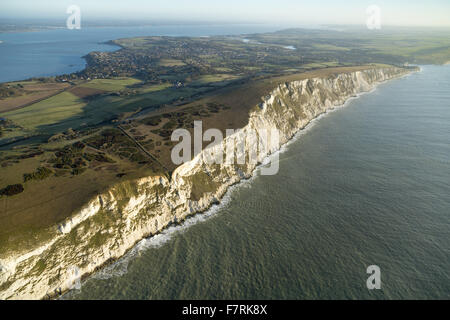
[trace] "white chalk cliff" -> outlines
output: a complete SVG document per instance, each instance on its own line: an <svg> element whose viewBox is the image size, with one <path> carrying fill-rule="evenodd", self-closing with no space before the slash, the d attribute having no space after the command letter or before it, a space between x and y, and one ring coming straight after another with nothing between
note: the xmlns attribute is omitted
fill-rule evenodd
<svg viewBox="0 0 450 320"><path fill-rule="evenodd" d="M189 216L206 210L221 199L229 187L252 175L257 163L247 163L243 165L223 164L206 164L203 159L206 149L191 161L178 167L173 173L170 179L165 176L152 176L118 184L93 199L81 210L75 213L62 224L53 228L51 240L46 243L38 244L32 252L16 252L0 258L0 299L36 299L49 298L67 290L73 277L73 267L78 268L80 275L87 275L111 261L120 258L140 240L158 233L171 224L181 222ZM230 137L239 141L246 137L246 131L250 129L278 129L280 134L280 143L264 153L258 155L258 161L262 161L265 157L278 149L317 116L342 104L349 98L359 93L369 91L381 82L407 74L409 70L392 67L385 67L303 80L280 84L264 97L260 105L254 107L249 115L248 125ZM213 148L222 148L227 140L221 145L217 145Z"/></svg>

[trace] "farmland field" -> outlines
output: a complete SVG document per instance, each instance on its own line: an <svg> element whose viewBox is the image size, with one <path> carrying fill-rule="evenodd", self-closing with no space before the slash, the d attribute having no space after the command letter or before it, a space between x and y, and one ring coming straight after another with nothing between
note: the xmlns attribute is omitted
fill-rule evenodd
<svg viewBox="0 0 450 320"><path fill-rule="evenodd" d="M81 85L82 87L86 87L106 91L119 91L124 89L128 86L140 83L140 80L132 78L117 78L113 79L96 79L92 80L87 83Z"/></svg>

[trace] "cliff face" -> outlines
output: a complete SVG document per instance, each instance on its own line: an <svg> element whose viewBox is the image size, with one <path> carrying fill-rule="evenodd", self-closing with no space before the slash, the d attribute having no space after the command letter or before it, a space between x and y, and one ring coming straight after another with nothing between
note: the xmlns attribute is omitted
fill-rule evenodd
<svg viewBox="0 0 450 320"><path fill-rule="evenodd" d="M252 175L257 163L247 163L242 165L208 164L201 160L210 149L202 152L191 161L178 167L173 173L171 178L154 176L119 184L92 200L79 212L62 224L49 231L52 235L52 240L32 251L13 254L0 260L0 299L38 299L53 296L70 288L74 277L91 273L109 261L121 257L141 239L155 234L173 223L178 223L194 213L205 211L212 204L218 202L230 186ZM239 142L246 138L246 132L251 129L278 129L280 136L279 143L262 154L258 154L258 162L278 149L317 116L343 103L355 94L368 91L381 82L406 74L408 70L393 67L367 70L330 76L325 78L316 78L280 84L264 98L262 102L250 112L248 125L212 149L223 148L229 138ZM74 273L74 267L78 272Z"/></svg>

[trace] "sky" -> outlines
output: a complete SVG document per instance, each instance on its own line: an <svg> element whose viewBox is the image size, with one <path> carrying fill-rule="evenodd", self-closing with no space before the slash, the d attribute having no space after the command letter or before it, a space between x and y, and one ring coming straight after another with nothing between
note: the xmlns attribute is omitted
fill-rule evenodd
<svg viewBox="0 0 450 320"><path fill-rule="evenodd" d="M248 23L284 24L295 25L321 24L364 25L368 17L365 9L371 5L377 5L381 11L381 21L383 25L402 26L419 26L450 27L450 0L370 0L234 0L134 0L0 0L0 24L2 19L66 19L69 15L65 12L70 4L78 5L81 10L82 18L89 20L145 20L151 22L156 20L161 21L194 21Z"/></svg>

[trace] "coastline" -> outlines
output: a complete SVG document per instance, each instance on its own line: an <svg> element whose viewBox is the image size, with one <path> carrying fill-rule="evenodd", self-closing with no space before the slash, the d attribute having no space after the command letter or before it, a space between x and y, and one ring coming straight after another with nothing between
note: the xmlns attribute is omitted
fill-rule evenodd
<svg viewBox="0 0 450 320"><path fill-rule="evenodd" d="M64 263L59 259L67 259L66 254L71 255L70 251L64 252L53 252L52 247L62 245L60 250L64 251L63 247L71 246L66 238L81 228L92 219L103 219L105 209L111 212L119 212L123 215L131 215L124 222L117 225L132 230L128 235L126 230L121 229L123 244L118 247L110 247L115 240L109 245L100 246L114 248L113 253L101 250L97 253L91 253L92 259L80 272L83 279L103 268L116 262L141 247L147 242L157 241L159 235L163 236L173 228L192 223L192 219L204 219L211 215L222 205L226 204L227 195L242 183L250 180L257 175L258 170L273 153L280 152L309 129L312 123L328 113L339 109L361 94L367 93L381 83L408 74L411 70L393 68L385 70L375 69L369 71L338 75L344 80L355 85L350 88L344 88L343 96L335 101L325 101L325 105L314 103L315 108L307 118L300 120L285 131L280 145L259 159L260 164L253 167L249 166L240 172L234 168L222 168L214 173L215 168L208 168L218 180L228 178L213 185L212 192L195 201L186 197L192 189L193 179L206 168L198 166L201 156L180 167L174 172L170 181L163 177L151 177L138 180L135 195L130 197L127 204L123 207L118 206L118 195L113 187L109 193L100 195L86 206L77 217L73 217L59 227L60 234L46 245L35 251L14 259L14 263L1 263L11 271L24 264L33 269L33 263L40 261L39 255L52 254L46 258ZM279 85L263 103L263 108L250 112L249 119L249 126L277 126L276 122L266 122L277 118L276 112L278 107L274 105L274 97L284 90L283 85ZM36 290L40 292L45 291L45 295L34 293L31 298L55 298L68 290L67 278L63 276L57 283L47 289L40 283L35 289L32 284L24 298ZM331 80L318 78L295 81L285 86L290 90L303 90L311 80L317 86L328 85L326 82ZM18 276L16 289L27 287L28 282ZM52 270L50 266L42 272L49 272L46 278L39 274L39 280L43 281L51 279ZM150 217L141 218L147 211L151 211ZM312 101L314 102L316 95L308 92ZM95 237L95 227L90 236ZM13 295L5 298L21 298ZM183 197L179 194L174 199L175 193L182 193ZM73 261L75 257L68 260L68 264ZM27 267L23 273L28 276ZM118 236L113 231L111 235ZM9 276L15 276L13 271ZM15 291L13 287L9 294ZM153 192L156 187L159 191Z"/></svg>

